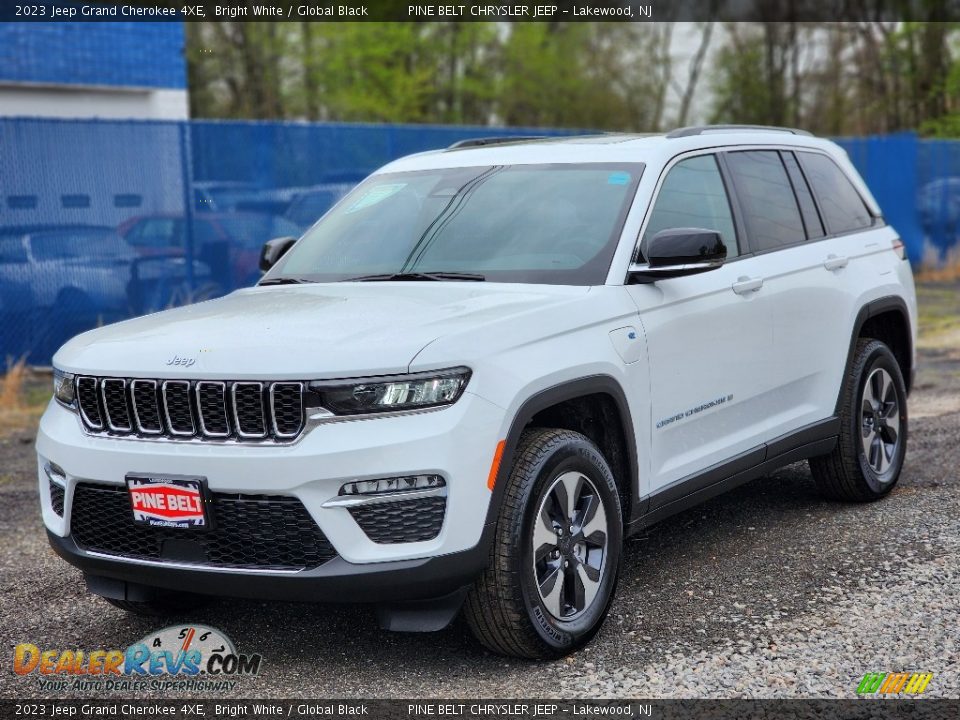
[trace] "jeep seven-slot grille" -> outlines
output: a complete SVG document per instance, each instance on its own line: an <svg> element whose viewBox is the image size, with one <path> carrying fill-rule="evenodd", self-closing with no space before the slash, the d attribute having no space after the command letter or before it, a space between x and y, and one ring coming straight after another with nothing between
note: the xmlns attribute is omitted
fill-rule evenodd
<svg viewBox="0 0 960 720"><path fill-rule="evenodd" d="M304 428L303 384L298 382L201 381L104 378L81 376L76 379L76 394L82 420L88 431L115 436L163 437L176 440L215 440L232 439L246 442L265 441L289 441L297 437Z"/></svg>

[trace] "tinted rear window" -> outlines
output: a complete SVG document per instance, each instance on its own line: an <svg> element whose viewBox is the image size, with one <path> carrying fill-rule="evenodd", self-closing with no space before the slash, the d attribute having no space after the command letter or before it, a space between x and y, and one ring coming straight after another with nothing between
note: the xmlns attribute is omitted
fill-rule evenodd
<svg viewBox="0 0 960 720"><path fill-rule="evenodd" d="M873 219L863 200L851 182L835 162L827 156L817 153L802 152L798 153L806 175L819 204L827 230L831 235L865 228L873 225Z"/></svg>

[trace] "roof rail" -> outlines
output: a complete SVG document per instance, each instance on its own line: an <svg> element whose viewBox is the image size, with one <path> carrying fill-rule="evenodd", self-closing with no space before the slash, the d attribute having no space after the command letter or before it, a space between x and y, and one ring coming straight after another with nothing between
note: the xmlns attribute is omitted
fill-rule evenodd
<svg viewBox="0 0 960 720"><path fill-rule="evenodd" d="M755 125L721 124L715 125L695 126L680 128L667 133L666 138L671 139L696 136L715 130L724 131L758 131L781 132L790 133L795 135L812 136L810 132L799 129L775 126Z"/></svg>
<svg viewBox="0 0 960 720"><path fill-rule="evenodd" d="M497 136L493 137L476 138L461 140L450 145L446 150L464 149L492 145L515 143L548 139L549 136Z"/></svg>

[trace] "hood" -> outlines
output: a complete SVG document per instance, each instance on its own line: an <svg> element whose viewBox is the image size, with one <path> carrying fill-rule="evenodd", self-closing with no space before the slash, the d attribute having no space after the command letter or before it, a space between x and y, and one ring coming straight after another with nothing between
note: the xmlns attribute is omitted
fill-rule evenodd
<svg viewBox="0 0 960 720"><path fill-rule="evenodd" d="M533 311L542 310L583 298L590 288L480 283L385 283L375 282L249 288L218 299L121 322L79 335L62 347L54 357L54 366L72 372L130 377L256 379L317 379L406 372L420 349L448 333L458 333Z"/></svg>

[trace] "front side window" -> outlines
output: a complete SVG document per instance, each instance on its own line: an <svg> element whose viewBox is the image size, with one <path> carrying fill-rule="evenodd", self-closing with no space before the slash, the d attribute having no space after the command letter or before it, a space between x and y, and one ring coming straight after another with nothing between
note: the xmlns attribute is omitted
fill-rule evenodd
<svg viewBox="0 0 960 720"><path fill-rule="evenodd" d="M851 182L833 160L822 154L806 152L798 153L813 190L819 202L828 231L832 234L848 232L869 227L873 224L873 219L863 200Z"/></svg>
<svg viewBox="0 0 960 720"><path fill-rule="evenodd" d="M603 284L644 165L593 163L449 168L376 175L359 185L306 234L285 256L270 279L290 277L319 282L344 281L383 275L417 273L467 273L487 281L582 285Z"/></svg>
<svg viewBox="0 0 960 720"><path fill-rule="evenodd" d="M727 258L738 256L738 245L729 200L716 159L712 154L680 160L668 173L664 180L656 200L644 234L644 244L660 231L678 228L695 228L713 230L719 233L727 249Z"/></svg>
<svg viewBox="0 0 960 720"><path fill-rule="evenodd" d="M806 234L795 195L779 153L775 151L733 151L726 156L738 197L742 207L752 250L760 252L805 242Z"/></svg>

